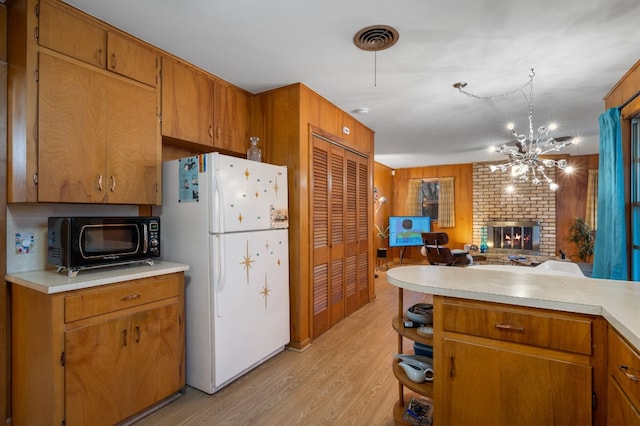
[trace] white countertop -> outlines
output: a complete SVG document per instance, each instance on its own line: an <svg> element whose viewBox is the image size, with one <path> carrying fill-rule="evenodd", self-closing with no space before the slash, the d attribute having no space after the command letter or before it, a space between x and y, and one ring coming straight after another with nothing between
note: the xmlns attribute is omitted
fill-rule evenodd
<svg viewBox="0 0 640 426"><path fill-rule="evenodd" d="M56 273L55 269L50 269L15 273L5 275L6 281L48 294L53 294L62 292L87 288L109 284L185 271L189 269L189 265L162 261L156 261L152 266L145 263L139 263L101 268L81 270L76 277L68 277L66 272Z"/></svg>
<svg viewBox="0 0 640 426"><path fill-rule="evenodd" d="M579 313L601 315L619 332L637 348L640 349L640 283L636 282L586 278L559 272L544 271L522 266L497 265L489 268L417 265L391 268L387 272L387 279L391 284L409 290L430 294L501 303Z"/></svg>

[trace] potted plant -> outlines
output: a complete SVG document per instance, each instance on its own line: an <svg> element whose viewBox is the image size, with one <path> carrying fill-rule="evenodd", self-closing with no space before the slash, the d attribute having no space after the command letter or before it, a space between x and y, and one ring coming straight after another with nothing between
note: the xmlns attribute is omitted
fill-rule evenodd
<svg viewBox="0 0 640 426"><path fill-rule="evenodd" d="M589 262L594 252L594 232L586 221L580 217L576 217L570 222L569 233L567 241L575 246L577 251L573 254L583 263Z"/></svg>

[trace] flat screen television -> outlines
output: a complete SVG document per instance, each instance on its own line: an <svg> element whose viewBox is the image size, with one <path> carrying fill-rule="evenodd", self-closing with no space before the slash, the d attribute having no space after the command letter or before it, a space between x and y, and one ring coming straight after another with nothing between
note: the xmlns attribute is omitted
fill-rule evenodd
<svg viewBox="0 0 640 426"><path fill-rule="evenodd" d="M431 218L427 216L389 216L389 246L392 247L419 246L423 246L422 233L425 232L431 232Z"/></svg>

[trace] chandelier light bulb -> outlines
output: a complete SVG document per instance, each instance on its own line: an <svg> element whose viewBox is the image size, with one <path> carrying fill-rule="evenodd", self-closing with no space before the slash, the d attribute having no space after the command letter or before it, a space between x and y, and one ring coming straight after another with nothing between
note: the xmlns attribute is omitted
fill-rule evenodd
<svg viewBox="0 0 640 426"><path fill-rule="evenodd" d="M557 183L553 182L552 181L549 185L549 188L550 190L555 192L556 191L559 189L559 185Z"/></svg>
<svg viewBox="0 0 640 426"><path fill-rule="evenodd" d="M510 122L506 124L506 128L511 131L515 129L515 124L512 122Z"/></svg>
<svg viewBox="0 0 640 426"><path fill-rule="evenodd" d="M558 126L556 123L550 123L548 127L548 128L550 131L554 131L557 130Z"/></svg>

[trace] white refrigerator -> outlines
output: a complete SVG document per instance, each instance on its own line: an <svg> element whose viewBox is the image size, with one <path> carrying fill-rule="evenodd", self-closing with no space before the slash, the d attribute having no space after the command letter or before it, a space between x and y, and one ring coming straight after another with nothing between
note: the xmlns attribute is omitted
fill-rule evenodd
<svg viewBox="0 0 640 426"><path fill-rule="evenodd" d="M164 162L163 167L163 205L153 210L160 218L162 259L185 263L191 266L185 274L186 356L186 384L211 394L282 350L289 341L289 276L287 168L213 153Z"/></svg>

